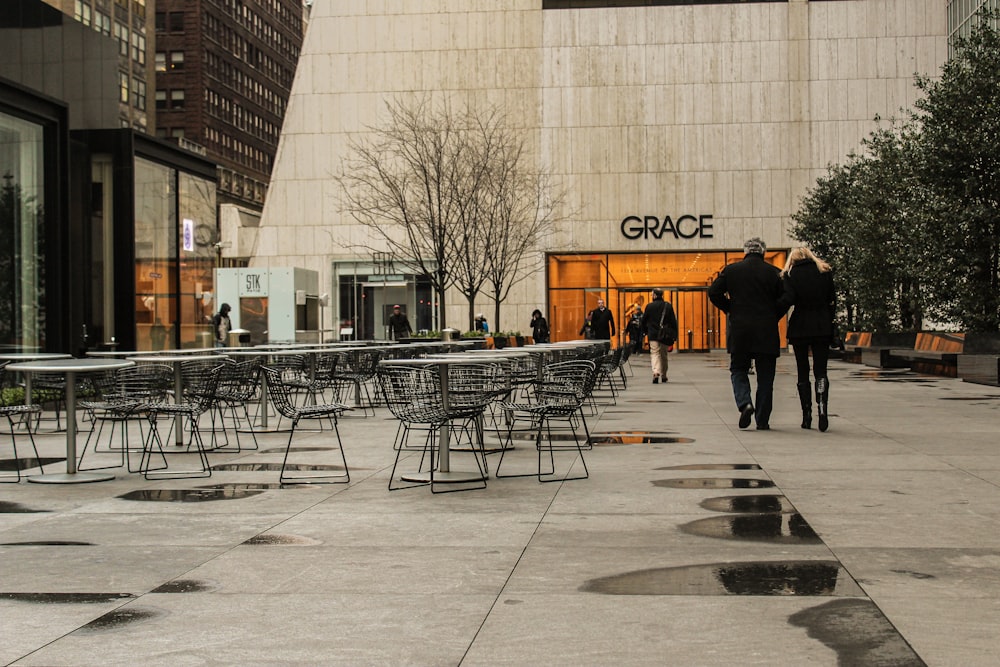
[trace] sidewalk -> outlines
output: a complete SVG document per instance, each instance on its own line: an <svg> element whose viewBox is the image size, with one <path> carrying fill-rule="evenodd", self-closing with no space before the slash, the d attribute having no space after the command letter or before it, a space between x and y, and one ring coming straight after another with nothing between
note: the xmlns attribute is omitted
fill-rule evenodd
<svg viewBox="0 0 1000 667"><path fill-rule="evenodd" d="M395 423L382 408L376 418L347 417L340 423L353 484L318 488L251 488L277 482L277 471L219 470L210 479L150 482L120 471L112 482L77 485L0 484L0 664L33 665L609 665L995 665L1000 644L1000 451L996 436L1000 389L946 379L831 362L830 432L800 430L792 356L780 358L771 431L739 430L724 354L671 355L669 384L651 385L645 356L635 357L628 391L589 423L597 443L585 455L591 479L543 485L531 478L490 480L487 489L432 496L427 488L387 492ZM287 434L261 436L261 451L211 455L212 464L279 462ZM325 433L296 434L297 463L334 463ZM38 436L43 457L64 453L62 433ZM535 456L525 439L513 460L531 466ZM0 436L3 457L10 457L9 436Z"/></svg>

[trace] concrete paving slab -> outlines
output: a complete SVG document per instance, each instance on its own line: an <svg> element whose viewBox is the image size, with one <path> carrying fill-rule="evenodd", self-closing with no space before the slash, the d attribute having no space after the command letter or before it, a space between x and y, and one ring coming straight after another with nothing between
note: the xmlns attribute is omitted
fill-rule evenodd
<svg viewBox="0 0 1000 667"><path fill-rule="evenodd" d="M612 439L584 452L591 479L542 485L532 478L490 480L486 489L433 496L427 487L388 492L396 422L381 408L376 417L343 419L340 428L353 480L344 486L274 488L278 473L247 465L279 462L288 434L261 434L259 451L210 453L212 464L237 463L247 470L217 471L208 479L153 482L117 469L112 482L68 486L0 485L0 542L36 542L37 546L0 546L0 626L17 636L0 643L0 662L17 664L346 664L494 665L499 664L818 664L995 664L1000 623L1000 539L994 536L1000 505L1000 457L994 439L1000 390L910 373L877 373L837 361L831 363L831 431L800 430L791 357L780 358L772 431L738 430L725 354L674 355L668 385L650 385L644 358L626 392L587 421L596 437L647 431L692 440L666 443ZM297 461L332 464L331 433L302 431L295 438ZM66 602L63 596L90 593L133 596L100 602ZM519 441L513 460L532 469L535 461L530 441ZM62 434L39 436L45 455L62 453ZM773 488L733 487L732 478L776 482ZM721 470L726 463L759 464L762 470ZM783 495L781 502L747 498Z"/></svg>

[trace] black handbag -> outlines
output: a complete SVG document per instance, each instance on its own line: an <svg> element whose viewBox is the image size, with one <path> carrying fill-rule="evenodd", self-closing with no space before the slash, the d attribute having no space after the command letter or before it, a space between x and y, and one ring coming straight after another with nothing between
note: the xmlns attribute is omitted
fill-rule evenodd
<svg viewBox="0 0 1000 667"><path fill-rule="evenodd" d="M673 345L675 341L674 332L664 326L666 310L668 306L665 301L662 309L656 338L657 342L667 345Z"/></svg>

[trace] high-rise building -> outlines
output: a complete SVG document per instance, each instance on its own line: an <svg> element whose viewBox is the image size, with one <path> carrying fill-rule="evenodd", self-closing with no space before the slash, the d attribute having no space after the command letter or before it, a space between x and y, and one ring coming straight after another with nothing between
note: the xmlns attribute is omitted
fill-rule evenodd
<svg viewBox="0 0 1000 667"><path fill-rule="evenodd" d="M157 0L155 11L155 83L156 135L179 143L216 161L219 166L219 204L232 203L258 212L262 207L303 38L303 7L302 0Z"/></svg>
<svg viewBox="0 0 1000 667"><path fill-rule="evenodd" d="M57 8L87 26L102 34L116 37L119 45L119 67L118 71L119 111L121 126L151 133L155 125L155 113L148 100L153 78L151 63L153 25L152 20L152 5L155 0L43 0L47 4Z"/></svg>

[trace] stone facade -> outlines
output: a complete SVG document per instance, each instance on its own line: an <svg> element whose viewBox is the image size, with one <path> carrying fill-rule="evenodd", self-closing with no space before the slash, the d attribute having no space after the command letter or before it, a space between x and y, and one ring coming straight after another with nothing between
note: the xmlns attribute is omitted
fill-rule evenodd
<svg viewBox="0 0 1000 667"><path fill-rule="evenodd" d="M333 262L364 255L353 248L367 242L365 230L340 213L340 194L332 175L339 170L348 137L384 119L386 99L416 93L505 105L512 119L528 130L540 163L548 168L570 193L568 207L576 213L539 252L649 252L738 249L746 237L762 236L771 248L791 247L790 216L804 193L829 164L842 160L874 127L874 117L895 117L917 99L913 73L935 75L947 56L947 13L939 0L858 0L542 10L540 0L317 0L313 5L254 255L256 265L297 266L318 271L321 285L333 287ZM621 221L628 216L685 216L712 215L711 237L630 240L621 233ZM547 302L544 272L520 285L505 305L503 318L519 324L532 309ZM461 321L468 307L459 295L449 299L449 320Z"/></svg>

